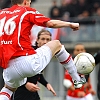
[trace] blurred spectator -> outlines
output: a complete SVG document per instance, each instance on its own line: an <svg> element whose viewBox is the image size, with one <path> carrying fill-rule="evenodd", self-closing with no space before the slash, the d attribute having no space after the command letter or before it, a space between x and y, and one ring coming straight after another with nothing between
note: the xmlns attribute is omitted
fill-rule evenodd
<svg viewBox="0 0 100 100"><path fill-rule="evenodd" d="M80 14L79 13L78 18L81 19L88 18L89 16L89 11L85 10Z"/></svg>
<svg viewBox="0 0 100 100"><path fill-rule="evenodd" d="M85 10L79 15L78 15L77 19L78 17L78 22L81 24L94 24L95 23L94 20L90 19L89 15L89 11Z"/></svg>
<svg viewBox="0 0 100 100"><path fill-rule="evenodd" d="M78 6L77 4L78 8L78 14L80 17L80 13L81 15L84 11L88 11L89 10L86 0L78 0Z"/></svg>
<svg viewBox="0 0 100 100"><path fill-rule="evenodd" d="M49 13L49 17L52 19L60 19L61 16L59 6L58 8L56 0L53 0L52 3L52 7L50 9Z"/></svg>
<svg viewBox="0 0 100 100"><path fill-rule="evenodd" d="M70 21L70 16L69 12L68 12L64 13L64 15L62 16L62 20L65 21Z"/></svg>
<svg viewBox="0 0 100 100"><path fill-rule="evenodd" d="M76 17L78 14L78 10L80 9L77 8L78 6L77 0L70 0L70 2L66 7L66 11L69 12L71 18L72 17Z"/></svg>
<svg viewBox="0 0 100 100"><path fill-rule="evenodd" d="M100 7L100 3L96 2L92 3L94 4L89 4L89 9L91 16L95 15L96 12L99 7Z"/></svg>
<svg viewBox="0 0 100 100"><path fill-rule="evenodd" d="M65 9L67 9L67 7L70 3L71 2L67 0L66 2L66 0L62 0L61 2L60 9L60 13L62 18L63 16L66 12L69 12Z"/></svg>
<svg viewBox="0 0 100 100"><path fill-rule="evenodd" d="M77 22L79 22L81 24L86 24L84 25L91 24L95 24L95 19L91 18L90 15L89 11L88 10L84 10L83 12L76 17L75 17L74 21Z"/></svg>
<svg viewBox="0 0 100 100"><path fill-rule="evenodd" d="M96 11L96 15L99 16L100 16L100 7L98 7Z"/></svg>
<svg viewBox="0 0 100 100"><path fill-rule="evenodd" d="M100 17L100 5L96 10L94 15Z"/></svg>

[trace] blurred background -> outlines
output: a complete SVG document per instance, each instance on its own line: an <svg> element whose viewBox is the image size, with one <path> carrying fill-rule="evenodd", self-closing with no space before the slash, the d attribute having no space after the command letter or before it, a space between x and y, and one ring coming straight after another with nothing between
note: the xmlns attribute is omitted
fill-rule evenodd
<svg viewBox="0 0 100 100"><path fill-rule="evenodd" d="M100 50L100 0L32 0L32 2L31 7L32 7L38 10L39 12L52 19L58 19L66 21L75 22L79 22L80 24L80 30L74 32L69 28L61 28L56 31L52 29L48 29L52 32L53 36L53 39L58 39L60 40L62 44L64 44L68 52L72 54L75 44L80 43L84 44L85 47L87 52L91 53L93 55ZM64 86L63 87L64 72L64 68L58 62L54 57L46 69L43 72L44 75L47 80L54 88L57 93L57 95L55 98L51 93L51 92L46 89L46 88L39 84L41 88L41 89L39 92L41 99L42 100L65 100L66 92L66 90ZM100 65L100 64L98 64L90 75L91 79L91 83L94 90L97 92L98 72ZM0 9L1 9L12 6L10 0L0 0ZM1 76L2 70L1 68L0 71L0 88L1 88L3 84L2 79L2 74ZM99 100L96 93L95 97L94 95L94 100Z"/></svg>

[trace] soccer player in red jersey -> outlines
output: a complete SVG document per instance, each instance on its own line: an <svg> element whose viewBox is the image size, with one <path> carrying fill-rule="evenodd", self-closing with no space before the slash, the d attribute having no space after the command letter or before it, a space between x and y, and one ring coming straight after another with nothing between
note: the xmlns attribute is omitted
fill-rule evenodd
<svg viewBox="0 0 100 100"><path fill-rule="evenodd" d="M46 17L40 13L36 10L30 7L31 0L11 0L11 1L13 5L12 7L1 10L0 11L0 67L1 65L4 69L3 72L3 76L5 84L0 93L0 100L9 100L14 91L20 86L26 83L27 78L25 77L31 77L41 72L48 64L54 55L55 56L56 56L59 62L67 69L71 76L74 82L75 86L75 88L80 88L85 82L85 80L81 79L77 72L76 68L73 62L72 58L69 53L65 50L64 46L61 44L59 40L53 40L47 43L39 48L35 50L31 47L30 32L31 29L33 25L35 25L52 28L56 28L69 27L73 29L74 30L78 30L79 28L79 23L63 22L65 21L57 20L50 20L52 19Z"/></svg>

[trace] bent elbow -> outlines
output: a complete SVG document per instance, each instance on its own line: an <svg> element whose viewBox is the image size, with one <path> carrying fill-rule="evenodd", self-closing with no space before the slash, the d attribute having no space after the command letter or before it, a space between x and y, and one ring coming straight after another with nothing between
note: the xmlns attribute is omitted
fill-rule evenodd
<svg viewBox="0 0 100 100"><path fill-rule="evenodd" d="M53 28L54 26L55 25L51 22L49 20L46 24L47 27L49 28Z"/></svg>

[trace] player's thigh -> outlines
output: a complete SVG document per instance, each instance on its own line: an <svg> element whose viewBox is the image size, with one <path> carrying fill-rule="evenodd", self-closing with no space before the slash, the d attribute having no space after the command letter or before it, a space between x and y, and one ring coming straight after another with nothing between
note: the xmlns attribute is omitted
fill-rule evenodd
<svg viewBox="0 0 100 100"><path fill-rule="evenodd" d="M47 46L45 45L37 49L36 50L37 53L35 55L35 68L34 69L36 73L38 73L42 71L43 71L43 70L49 63L52 58L52 52L50 48ZM33 67L34 67L34 66L33 65Z"/></svg>
<svg viewBox="0 0 100 100"><path fill-rule="evenodd" d="M51 49L52 53L52 56L56 55L54 54L56 53L61 49L62 45L59 40L53 40L45 44Z"/></svg>

